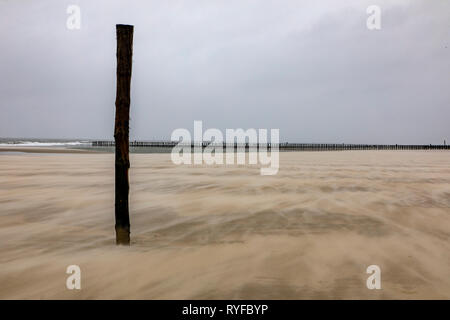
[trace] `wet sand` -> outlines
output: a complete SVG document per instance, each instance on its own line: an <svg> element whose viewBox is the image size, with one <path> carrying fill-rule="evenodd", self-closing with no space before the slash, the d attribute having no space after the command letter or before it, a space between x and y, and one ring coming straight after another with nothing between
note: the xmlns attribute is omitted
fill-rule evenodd
<svg viewBox="0 0 450 320"><path fill-rule="evenodd" d="M450 299L450 151L347 151L343 152L302 152L280 153L280 172L274 176L260 176L258 166L178 166L171 163L169 154L131 154L130 189L131 247L116 247L114 237L114 154L0 154L0 299L7 299L299 299ZM66 267L73 264L81 267L81 290L66 290ZM381 290L368 290L366 268L374 264L381 267Z"/></svg>

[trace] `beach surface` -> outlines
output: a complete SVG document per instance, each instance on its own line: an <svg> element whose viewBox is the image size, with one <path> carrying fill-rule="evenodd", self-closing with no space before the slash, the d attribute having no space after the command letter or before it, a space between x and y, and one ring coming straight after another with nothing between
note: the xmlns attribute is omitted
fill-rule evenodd
<svg viewBox="0 0 450 320"><path fill-rule="evenodd" d="M280 152L280 169L276 176L261 176L259 166L193 166L172 164L169 154L131 154L130 193L131 247L115 246L114 219L114 154L36 153L16 154L0 153L0 299L433 299L450 299L450 151L346 151L342 152ZM66 269L70 264L81 267L81 290L68 290ZM381 290L368 290L366 268L375 264L381 268Z"/></svg>

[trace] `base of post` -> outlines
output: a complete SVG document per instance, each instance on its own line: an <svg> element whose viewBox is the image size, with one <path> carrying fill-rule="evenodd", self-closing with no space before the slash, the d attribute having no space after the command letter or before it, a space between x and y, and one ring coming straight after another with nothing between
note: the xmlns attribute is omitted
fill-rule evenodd
<svg viewBox="0 0 450 320"><path fill-rule="evenodd" d="M129 228L117 227L116 228L116 245L130 245L130 233Z"/></svg>

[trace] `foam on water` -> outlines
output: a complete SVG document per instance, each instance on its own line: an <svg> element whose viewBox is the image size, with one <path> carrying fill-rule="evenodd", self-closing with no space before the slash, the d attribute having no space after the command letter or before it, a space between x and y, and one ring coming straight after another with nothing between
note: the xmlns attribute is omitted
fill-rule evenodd
<svg viewBox="0 0 450 320"><path fill-rule="evenodd" d="M0 139L0 147L57 147L74 146L78 146L85 145L89 144L89 141L85 140L37 140L39 139L33 140L28 140L6 139Z"/></svg>

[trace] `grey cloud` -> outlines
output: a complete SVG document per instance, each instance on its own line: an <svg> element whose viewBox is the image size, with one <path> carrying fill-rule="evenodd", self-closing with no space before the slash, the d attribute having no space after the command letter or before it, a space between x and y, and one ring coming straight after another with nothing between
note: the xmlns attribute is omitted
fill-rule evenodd
<svg viewBox="0 0 450 320"><path fill-rule="evenodd" d="M373 1L232 0L146 1L44 1L17 0L0 2L0 37L3 41L0 56L0 136L49 137L112 138L115 91L115 23L135 24L134 61L132 87L131 138L136 139L168 139L175 128L184 127L192 130L193 120L203 120L205 127L228 128L280 128L281 140L302 142L403 143L441 143L444 138L450 139L450 94L449 87L450 61L449 56L450 4L447 0L425 1L376 1L382 9L382 30L369 32L366 27L366 9ZM78 31L66 30L66 6L77 3L82 9L82 28Z"/></svg>

